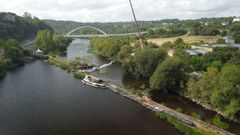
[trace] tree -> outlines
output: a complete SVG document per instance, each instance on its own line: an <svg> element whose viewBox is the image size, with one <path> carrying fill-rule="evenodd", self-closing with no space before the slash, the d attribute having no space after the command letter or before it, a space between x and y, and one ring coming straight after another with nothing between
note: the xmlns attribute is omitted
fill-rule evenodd
<svg viewBox="0 0 240 135"><path fill-rule="evenodd" d="M228 35L230 35L235 39L236 43L240 43L240 31L239 33L240 29L240 23L235 23L231 24L231 25L229 29Z"/></svg>
<svg viewBox="0 0 240 135"><path fill-rule="evenodd" d="M39 31L36 38L36 47L41 49L41 51L42 49L45 54L46 52L46 54L55 49L54 47L53 36L53 32L48 30L42 30L44 31Z"/></svg>
<svg viewBox="0 0 240 135"><path fill-rule="evenodd" d="M220 31L215 28L211 27L205 27L200 31L200 35L209 36L215 36L220 34Z"/></svg>
<svg viewBox="0 0 240 135"><path fill-rule="evenodd" d="M192 98L196 98L200 100L206 104L208 104L216 108L222 112L228 117L232 120L240 111L240 98L239 100L240 92L240 77L239 79L240 73L240 65L226 64L221 68L220 72L217 68L208 68L207 72L203 73L201 76L196 78L192 77L188 82L188 87L186 93L192 97Z"/></svg>
<svg viewBox="0 0 240 135"><path fill-rule="evenodd" d="M203 70L203 65L204 61L203 57L199 56L193 56L191 59L191 64L193 67L194 71L199 71Z"/></svg>
<svg viewBox="0 0 240 135"><path fill-rule="evenodd" d="M208 71L202 74L200 78L197 78L197 79L193 77L188 81L187 94L191 96L193 98L197 98L204 102L205 103L210 103L211 95L214 90L215 90L217 78L219 71L215 68L208 68Z"/></svg>
<svg viewBox="0 0 240 135"><path fill-rule="evenodd" d="M20 46L19 42L13 39L10 39L8 40L4 43L5 57L11 59L12 62L18 65L22 64L24 63L24 59L23 59L24 57L23 50Z"/></svg>
<svg viewBox="0 0 240 135"><path fill-rule="evenodd" d="M235 114L239 111L240 111L240 102L239 98L240 94L240 88L239 83L240 85L240 80L239 75L240 77L240 70L239 72L240 66L230 64L226 64L221 70L218 81L215 85L216 85L215 91L213 91L211 99L212 104L216 107L222 111L224 111L227 116L231 118L233 118Z"/></svg>
<svg viewBox="0 0 240 135"><path fill-rule="evenodd" d="M117 59L120 61L124 60L124 59L129 57L131 55L132 51L133 48L129 45L125 45L123 46L122 46L119 53L118 54Z"/></svg>
<svg viewBox="0 0 240 135"><path fill-rule="evenodd" d="M178 58L167 58L166 60L159 64L153 75L151 76L150 81L150 86L152 89L159 90L165 90L176 91L180 90L181 86L182 88L184 84L185 86L186 79L187 77L185 73L185 67L184 62L183 62Z"/></svg>
<svg viewBox="0 0 240 135"><path fill-rule="evenodd" d="M30 13L26 12L25 11L23 17L25 18L32 19L32 15Z"/></svg>
<svg viewBox="0 0 240 135"><path fill-rule="evenodd" d="M123 63L122 67L125 72L130 73L136 76L149 77L150 77L155 70L159 63L163 61L165 59L166 55L166 54L165 50L161 49L146 48L142 51L140 51L136 53L133 57Z"/></svg>

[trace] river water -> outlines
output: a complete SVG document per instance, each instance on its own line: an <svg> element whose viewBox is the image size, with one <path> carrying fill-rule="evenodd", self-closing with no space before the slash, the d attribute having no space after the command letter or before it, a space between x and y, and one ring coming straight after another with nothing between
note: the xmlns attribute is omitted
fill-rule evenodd
<svg viewBox="0 0 240 135"><path fill-rule="evenodd" d="M167 123L156 117L155 117L154 113L138 104L116 94L108 90L93 88L82 84L80 80L73 78L72 75L60 69L50 65L45 64L41 61L38 60L9 72L5 78L0 81L0 135L136 135L134 134L143 135L179 135L180 133ZM73 59L79 56L89 57L95 64L100 65L107 61L92 54L87 53L89 42L88 40L75 40L69 45L67 59ZM124 85L121 80L123 76L118 64L114 64L114 65L106 69L107 74L101 74L93 73L120 85Z"/></svg>

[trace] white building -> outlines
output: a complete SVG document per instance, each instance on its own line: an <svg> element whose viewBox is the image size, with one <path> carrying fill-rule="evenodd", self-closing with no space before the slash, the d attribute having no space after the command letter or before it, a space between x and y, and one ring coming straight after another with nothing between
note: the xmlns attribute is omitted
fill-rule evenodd
<svg viewBox="0 0 240 135"><path fill-rule="evenodd" d="M232 37L228 36L223 38L225 40L226 44L235 44L235 41Z"/></svg>
<svg viewBox="0 0 240 135"><path fill-rule="evenodd" d="M240 17L235 17L237 18L234 18L232 22L240 22Z"/></svg>

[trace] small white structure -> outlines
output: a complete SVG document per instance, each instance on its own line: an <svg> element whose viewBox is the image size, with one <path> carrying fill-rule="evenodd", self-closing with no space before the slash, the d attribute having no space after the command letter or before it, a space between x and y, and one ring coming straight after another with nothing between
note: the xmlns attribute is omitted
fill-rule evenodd
<svg viewBox="0 0 240 135"><path fill-rule="evenodd" d="M176 51L172 50L169 50L168 52L168 56L173 57L174 57L174 52Z"/></svg>
<svg viewBox="0 0 240 135"><path fill-rule="evenodd" d="M232 37L228 36L223 38L225 40L226 44L235 44L235 41Z"/></svg>
<svg viewBox="0 0 240 135"><path fill-rule="evenodd" d="M221 22L222 26L226 26L229 25L229 22L222 22L222 24Z"/></svg>
<svg viewBox="0 0 240 135"><path fill-rule="evenodd" d="M37 54L43 54L43 51L42 51L38 48L36 51Z"/></svg>
<svg viewBox="0 0 240 135"><path fill-rule="evenodd" d="M237 18L234 18L232 22L240 22L240 17L235 17Z"/></svg>

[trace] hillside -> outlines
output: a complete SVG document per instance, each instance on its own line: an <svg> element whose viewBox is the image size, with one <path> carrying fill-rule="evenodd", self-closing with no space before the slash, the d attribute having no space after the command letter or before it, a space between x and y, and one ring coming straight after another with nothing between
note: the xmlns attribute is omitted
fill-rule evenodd
<svg viewBox="0 0 240 135"><path fill-rule="evenodd" d="M32 17L31 15L27 13L23 16L19 16L13 13L0 12L0 39L16 39L20 41L21 41L30 37L32 37L37 34L38 31L40 30L47 29L51 29L51 27L49 26L44 22L40 20L36 17Z"/></svg>

